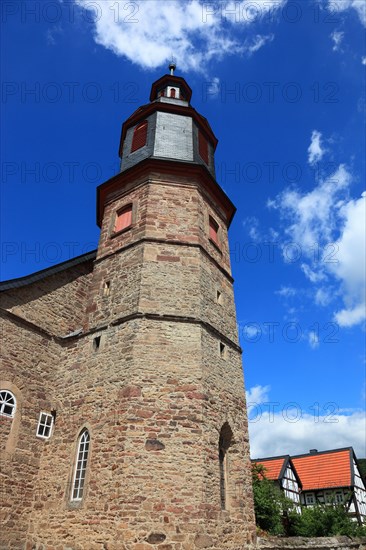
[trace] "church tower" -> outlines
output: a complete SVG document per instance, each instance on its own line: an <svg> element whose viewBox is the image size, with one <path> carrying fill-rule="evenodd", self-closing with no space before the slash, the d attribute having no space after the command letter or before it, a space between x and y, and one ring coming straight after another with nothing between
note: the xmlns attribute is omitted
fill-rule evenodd
<svg viewBox="0 0 366 550"><path fill-rule="evenodd" d="M51 548L127 550L245 549L253 546L255 534L248 435L241 353L238 338L227 232L236 209L215 179L214 157L217 140L207 120L190 105L192 91L184 79L174 75L175 65L171 64L169 73L153 83L149 103L137 109L123 124L120 144L121 172L100 186L97 192L97 218L101 229L100 242L89 273L82 275L87 282L81 289L85 315L68 326L68 333L54 339L47 353L46 400L55 420L49 440L34 454L38 469L31 482L35 495L28 509L27 548L40 548L39 543Z"/></svg>

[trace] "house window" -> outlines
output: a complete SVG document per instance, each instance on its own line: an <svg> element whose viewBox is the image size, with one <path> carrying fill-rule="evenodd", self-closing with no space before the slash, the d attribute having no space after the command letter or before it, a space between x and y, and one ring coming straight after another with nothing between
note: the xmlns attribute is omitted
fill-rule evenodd
<svg viewBox="0 0 366 550"><path fill-rule="evenodd" d="M209 237L217 246L219 245L219 241L218 236L219 226L215 220L210 216L209 219Z"/></svg>
<svg viewBox="0 0 366 550"><path fill-rule="evenodd" d="M16 408L16 400L14 395L9 391L5 390L1 390L0 393L0 416L14 417L15 412Z"/></svg>
<svg viewBox="0 0 366 550"><path fill-rule="evenodd" d="M122 231L126 229L132 225L132 204L131 204L124 207L120 210L117 212L114 230L115 233Z"/></svg>
<svg viewBox="0 0 366 550"><path fill-rule="evenodd" d="M131 149L131 153L141 148L146 145L147 139L148 122L147 121L143 121L143 122L137 125L134 130Z"/></svg>
<svg viewBox="0 0 366 550"><path fill-rule="evenodd" d="M220 433L219 442L219 465L220 487L220 499L221 509L224 510L228 508L229 501L228 496L229 468L228 470L228 452L229 448L232 443L233 434L231 429L228 423L225 423L222 428Z"/></svg>
<svg viewBox="0 0 366 550"><path fill-rule="evenodd" d="M343 497L343 493L338 491L337 491L335 496L335 500L337 504L342 504L344 501Z"/></svg>
<svg viewBox="0 0 366 550"><path fill-rule="evenodd" d="M72 490L71 500L76 501L82 500L84 491L86 473L88 458L90 442L90 436L88 430L84 430L81 435L79 439L75 468Z"/></svg>
<svg viewBox="0 0 366 550"><path fill-rule="evenodd" d="M199 147L199 153L201 157L207 165L209 163L208 144L208 142L206 138L202 133L200 130L198 135Z"/></svg>
<svg viewBox="0 0 366 550"><path fill-rule="evenodd" d="M54 417L50 414L42 412L41 411L38 423L36 435L41 438L48 439L51 435Z"/></svg>
<svg viewBox="0 0 366 550"><path fill-rule="evenodd" d="M313 494L311 492L310 494L306 494L305 499L306 504L309 505L315 504L315 498Z"/></svg>

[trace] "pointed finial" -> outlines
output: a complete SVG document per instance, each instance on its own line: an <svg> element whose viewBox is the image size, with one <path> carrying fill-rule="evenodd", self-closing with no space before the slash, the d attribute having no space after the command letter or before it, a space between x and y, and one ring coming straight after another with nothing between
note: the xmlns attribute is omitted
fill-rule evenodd
<svg viewBox="0 0 366 550"><path fill-rule="evenodd" d="M169 65L170 74L173 76L174 76L174 72L176 68L176 63L174 58L172 57L171 61Z"/></svg>

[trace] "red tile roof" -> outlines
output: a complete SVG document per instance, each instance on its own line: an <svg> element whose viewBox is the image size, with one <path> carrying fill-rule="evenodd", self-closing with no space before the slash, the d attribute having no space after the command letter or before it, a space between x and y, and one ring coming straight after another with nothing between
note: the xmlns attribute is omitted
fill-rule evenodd
<svg viewBox="0 0 366 550"><path fill-rule="evenodd" d="M276 458L261 460L256 460L252 461L256 464L261 465L265 468L265 478L272 480L278 480L284 463L287 457L279 457L281 458Z"/></svg>
<svg viewBox="0 0 366 550"><path fill-rule="evenodd" d="M321 453L317 453L296 457L291 457L303 486L303 491L336 487L347 487L351 486L351 453L349 449L331 451Z"/></svg>

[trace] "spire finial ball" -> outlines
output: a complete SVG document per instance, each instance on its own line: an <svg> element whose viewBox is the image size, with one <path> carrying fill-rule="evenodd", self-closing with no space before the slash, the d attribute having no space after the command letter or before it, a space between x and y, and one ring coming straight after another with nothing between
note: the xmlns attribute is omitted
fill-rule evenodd
<svg viewBox="0 0 366 550"><path fill-rule="evenodd" d="M174 72L176 68L176 63L172 60L169 65L170 74L173 76L174 74Z"/></svg>

